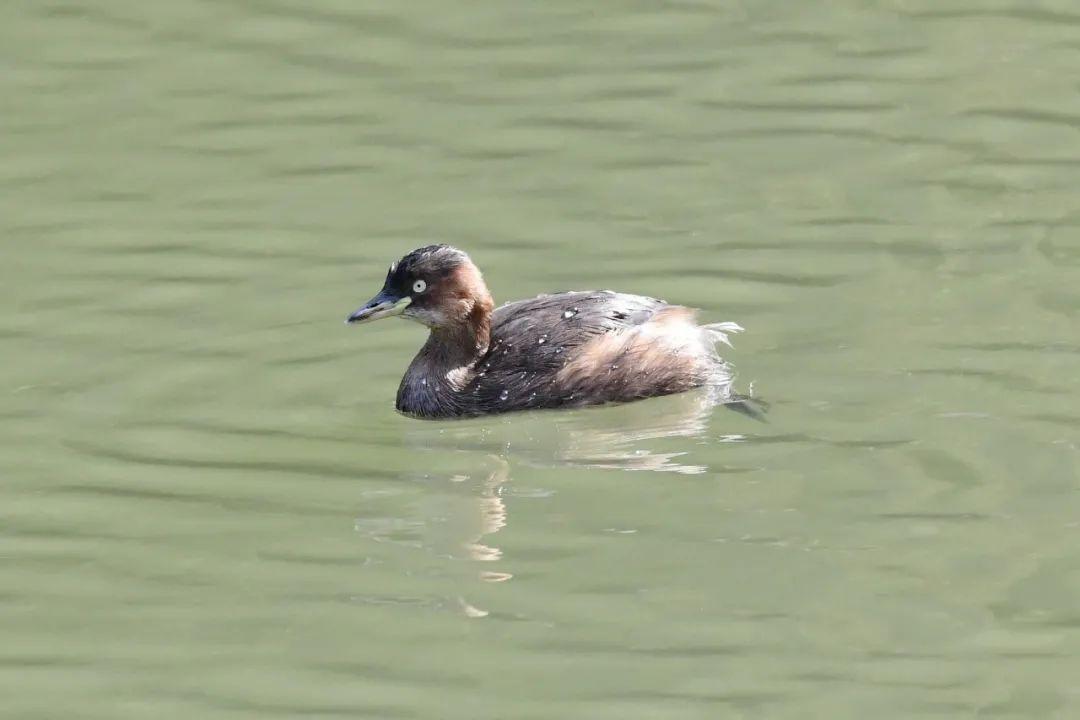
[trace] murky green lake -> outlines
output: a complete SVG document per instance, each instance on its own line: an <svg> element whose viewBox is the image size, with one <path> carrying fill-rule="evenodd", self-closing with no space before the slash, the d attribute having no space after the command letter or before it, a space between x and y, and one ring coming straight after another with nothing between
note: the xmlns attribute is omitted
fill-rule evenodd
<svg viewBox="0 0 1080 720"><path fill-rule="evenodd" d="M685 718L1076 718L1080 713L1080 14L1075 2L900 0L877 2L464 2L8 0L0 13L0 715L7 718L370 718L647 720ZM347 329L342 318L376 290L391 259L428 242L452 242L473 254L499 301L564 289L609 288L663 297L747 327L730 352L740 387L773 403L767 425L687 395L588 411L525 414L447 424L414 422L393 412L394 390L424 331L404 321Z"/></svg>

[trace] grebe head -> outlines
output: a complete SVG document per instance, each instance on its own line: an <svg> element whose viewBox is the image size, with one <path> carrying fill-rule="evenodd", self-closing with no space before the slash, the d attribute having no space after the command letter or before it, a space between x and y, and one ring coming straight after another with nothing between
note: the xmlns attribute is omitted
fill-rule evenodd
<svg viewBox="0 0 1080 720"><path fill-rule="evenodd" d="M347 318L347 323L359 323L398 315L421 323L435 331L456 331L487 322L493 303L479 271L465 252L447 245L431 245L411 252L390 266L383 287L378 294Z"/></svg>

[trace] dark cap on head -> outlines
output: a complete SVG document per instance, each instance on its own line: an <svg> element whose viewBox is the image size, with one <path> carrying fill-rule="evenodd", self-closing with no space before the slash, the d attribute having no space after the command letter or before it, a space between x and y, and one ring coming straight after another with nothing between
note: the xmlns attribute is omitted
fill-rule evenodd
<svg viewBox="0 0 1080 720"><path fill-rule="evenodd" d="M444 277L463 264L470 261L466 253L451 246L443 244L437 244L416 249L406 255L400 260L391 265L386 278L385 286L406 290L415 278L423 278L429 281Z"/></svg>
<svg viewBox="0 0 1080 720"><path fill-rule="evenodd" d="M460 297L462 287L474 292L478 289L487 297L487 292L478 273L465 253L453 247L439 244L415 249L390 266L381 291L367 303L348 317L347 322L353 323L400 315L434 326L445 323L451 315L446 312L449 298ZM458 272L464 267L471 268L472 273L463 276ZM474 277L475 283L462 285L462 279Z"/></svg>

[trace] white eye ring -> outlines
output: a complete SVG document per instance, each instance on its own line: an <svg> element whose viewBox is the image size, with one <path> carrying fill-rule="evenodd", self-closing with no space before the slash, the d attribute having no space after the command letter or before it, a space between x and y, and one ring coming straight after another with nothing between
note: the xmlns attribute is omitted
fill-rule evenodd
<svg viewBox="0 0 1080 720"><path fill-rule="evenodd" d="M414 292L418 294L423 293L427 286L426 280L421 279L417 279L413 284L412 288Z"/></svg>

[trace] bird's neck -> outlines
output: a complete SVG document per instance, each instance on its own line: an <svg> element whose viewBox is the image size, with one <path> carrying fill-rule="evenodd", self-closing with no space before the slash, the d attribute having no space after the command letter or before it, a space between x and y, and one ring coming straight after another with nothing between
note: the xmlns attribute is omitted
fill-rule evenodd
<svg viewBox="0 0 1080 720"><path fill-rule="evenodd" d="M427 417L441 417L466 414L465 402L460 394L474 377L474 366L487 352L490 340L492 303L489 295L484 302L477 302L462 321L431 329L428 339L411 363L399 387L397 401L398 409L405 413Z"/></svg>

